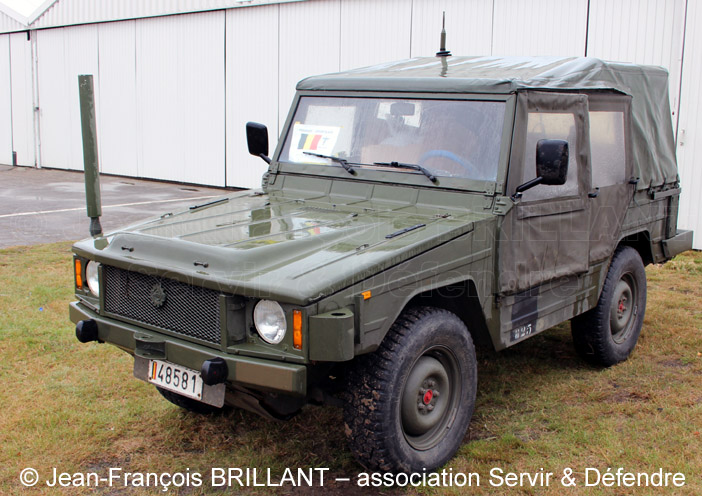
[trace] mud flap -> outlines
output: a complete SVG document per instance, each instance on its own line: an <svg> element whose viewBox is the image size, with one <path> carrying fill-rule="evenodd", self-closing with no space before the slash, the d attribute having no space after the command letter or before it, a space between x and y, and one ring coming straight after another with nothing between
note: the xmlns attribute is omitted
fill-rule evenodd
<svg viewBox="0 0 702 496"><path fill-rule="evenodd" d="M662 240L662 245L665 257L665 258L669 259L680 253L692 249L693 237L693 231L689 230L678 230L676 235L674 237Z"/></svg>

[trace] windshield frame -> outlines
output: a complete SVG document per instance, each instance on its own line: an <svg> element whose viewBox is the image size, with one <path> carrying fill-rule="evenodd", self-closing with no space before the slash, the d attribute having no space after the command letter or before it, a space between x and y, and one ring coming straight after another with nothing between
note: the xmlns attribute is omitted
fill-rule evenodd
<svg viewBox="0 0 702 496"><path fill-rule="evenodd" d="M516 103L516 94L415 93L338 91L323 91L305 90L296 93L273 156L269 172L273 174L317 176L355 181L375 182L471 191L503 193L511 145ZM338 164L305 164L280 161L280 156L289 133L291 133L294 116L299 106L301 97L335 97L446 100L467 100L505 102L505 110L501 140L496 180L483 180L444 176L438 176L438 180L435 184L420 172L410 169L386 169L371 167L354 166L355 176L351 175Z"/></svg>

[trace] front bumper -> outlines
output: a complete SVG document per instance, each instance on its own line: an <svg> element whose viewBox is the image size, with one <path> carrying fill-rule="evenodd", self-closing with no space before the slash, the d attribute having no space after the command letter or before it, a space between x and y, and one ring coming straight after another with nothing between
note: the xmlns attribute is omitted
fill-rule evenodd
<svg viewBox="0 0 702 496"><path fill-rule="evenodd" d="M103 317L79 302L73 302L68 305L71 322L77 323L82 320L94 320L97 324L99 341L110 343L134 355L147 359L161 359L199 371L206 360L219 357L226 362L228 369L227 382L253 389L299 396L305 396L307 392L307 369L305 365L292 364L241 356L234 356L164 335L111 319Z"/></svg>

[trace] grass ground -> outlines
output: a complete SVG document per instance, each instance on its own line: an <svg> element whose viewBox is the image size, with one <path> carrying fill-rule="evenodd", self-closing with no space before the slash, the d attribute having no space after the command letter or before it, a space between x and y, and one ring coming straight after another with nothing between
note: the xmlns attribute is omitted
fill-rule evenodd
<svg viewBox="0 0 702 496"><path fill-rule="evenodd" d="M65 472L96 472L104 476L111 466L127 472L172 472L209 474L211 467L269 467L272 474L281 475L286 467L329 467L323 491L330 494L373 494L380 490L360 490L351 483L328 483L332 476L354 476L363 470L347 451L340 412L333 408L308 407L289 423L270 422L241 411L214 417L200 417L184 412L162 399L152 387L132 378L132 358L111 346L77 343L66 309L72 295L70 243L0 250L0 494L95 493L89 489L51 489L44 484L54 467ZM445 469L450 473L479 473L481 494L702 494L702 275L702 253L687 252L664 266L650 266L647 314L640 341L630 360L607 370L586 366L574 353L567 323L501 353L484 352L479 358L479 387L476 411L463 447ZM583 488L583 472L588 467L605 472L609 466L632 472L683 472L687 481L683 489ZM549 487L504 489L490 486L490 469L518 472L553 471L556 475ZM165 494L158 489L126 489L119 485L99 488L98 494ZM41 477L38 487L25 489L17 478L24 467L34 467ZM202 487L170 488L167 494L208 494L222 491L208 486L206 474ZM580 487L564 490L559 481L565 467L574 469ZM459 494L466 490L394 489L390 493ZM278 493L309 494L310 490L285 486ZM246 488L243 493L269 493L266 488Z"/></svg>

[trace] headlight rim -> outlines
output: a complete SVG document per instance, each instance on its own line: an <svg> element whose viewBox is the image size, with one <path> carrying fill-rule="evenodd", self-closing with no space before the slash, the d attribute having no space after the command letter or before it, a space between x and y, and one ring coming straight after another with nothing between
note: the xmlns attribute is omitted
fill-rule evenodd
<svg viewBox="0 0 702 496"><path fill-rule="evenodd" d="M265 343L272 345L278 345L284 340L287 334L287 328L288 326L286 314L280 303L274 300L261 299L254 305L253 317L254 325L258 335ZM281 324L275 334L271 337L268 336L263 328L264 324L262 320L263 315L259 312L269 312L264 315L270 315L271 311L278 314L278 322ZM265 309L264 306L272 305L276 305L271 309Z"/></svg>
<svg viewBox="0 0 702 496"><path fill-rule="evenodd" d="M97 298L101 297L100 296L99 271L100 263L98 262L88 260L85 265L85 278L86 284L90 293Z"/></svg>

